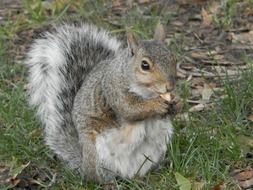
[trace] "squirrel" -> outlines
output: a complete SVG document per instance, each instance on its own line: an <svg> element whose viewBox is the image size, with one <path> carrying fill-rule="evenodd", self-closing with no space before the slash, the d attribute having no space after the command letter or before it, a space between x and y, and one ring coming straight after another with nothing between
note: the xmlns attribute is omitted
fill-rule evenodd
<svg viewBox="0 0 253 190"><path fill-rule="evenodd" d="M156 29L152 40L138 40L131 31L127 31L127 47L107 31L91 24L71 24L63 23L50 32L45 32L41 38L34 41L27 54L26 64L28 68L28 83L27 88L30 104L37 107L37 113L44 127L45 141L52 151L71 168L78 171L84 179L96 181L100 183L109 182L117 177L130 179L136 176L143 176L150 170L156 168L165 157L167 146L173 134L173 128L171 120L170 105L161 95L170 92L174 89L176 80L176 58L165 44L165 32L163 27L160 23Z"/></svg>

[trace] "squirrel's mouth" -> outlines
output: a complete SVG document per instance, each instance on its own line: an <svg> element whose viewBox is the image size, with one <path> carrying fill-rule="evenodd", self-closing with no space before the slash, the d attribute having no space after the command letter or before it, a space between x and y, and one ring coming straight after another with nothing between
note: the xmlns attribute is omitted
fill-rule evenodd
<svg viewBox="0 0 253 190"><path fill-rule="evenodd" d="M166 85L161 85L157 86L154 86L150 87L150 91L151 90L159 95L172 92L174 90L174 86L167 87L169 86Z"/></svg>
<svg viewBox="0 0 253 190"><path fill-rule="evenodd" d="M165 88L158 88L154 87L149 89L152 90L155 94L159 95L158 96L162 94L167 93L167 89Z"/></svg>

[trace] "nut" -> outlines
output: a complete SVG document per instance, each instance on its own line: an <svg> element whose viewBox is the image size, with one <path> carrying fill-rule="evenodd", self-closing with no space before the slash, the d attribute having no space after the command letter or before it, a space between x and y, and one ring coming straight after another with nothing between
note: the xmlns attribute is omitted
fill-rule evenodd
<svg viewBox="0 0 253 190"><path fill-rule="evenodd" d="M163 93L165 94L161 94L160 96L167 101L170 102L172 101L172 97L171 93Z"/></svg>

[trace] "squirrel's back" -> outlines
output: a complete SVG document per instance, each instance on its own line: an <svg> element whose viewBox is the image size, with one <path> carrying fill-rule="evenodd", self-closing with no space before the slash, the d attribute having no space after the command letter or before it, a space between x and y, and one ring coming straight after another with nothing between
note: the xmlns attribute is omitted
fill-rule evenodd
<svg viewBox="0 0 253 190"><path fill-rule="evenodd" d="M31 105L38 107L38 114L45 128L46 142L52 150L58 154L63 160L68 161L70 166L73 168L80 166L81 158L81 153L78 141L78 135L73 124L71 114L74 98L83 81L86 76L94 66L103 60L112 58L116 55L121 45L119 41L109 35L107 31L98 28L92 25L82 24L78 26L65 24L56 28L53 33L46 32L42 38L35 41L31 46L27 58L26 63L29 69L29 76L28 91Z"/></svg>

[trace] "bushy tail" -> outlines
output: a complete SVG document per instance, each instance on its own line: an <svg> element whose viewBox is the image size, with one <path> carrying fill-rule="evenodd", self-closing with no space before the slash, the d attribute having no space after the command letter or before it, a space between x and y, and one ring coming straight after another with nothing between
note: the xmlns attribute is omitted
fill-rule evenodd
<svg viewBox="0 0 253 190"><path fill-rule="evenodd" d="M78 141L78 135L73 124L71 114L74 98L82 83L85 77L96 64L115 55L121 45L116 39L111 37L107 32L94 26L83 24L79 26L65 24L60 27L56 28L53 33L45 33L42 39L39 39L32 45L28 54L26 63L29 69L29 78L28 91L30 98L30 103L38 108L38 114L45 128L45 134L46 142L53 151L60 156L63 160L67 161L72 168L79 168L81 163L81 150Z"/></svg>

